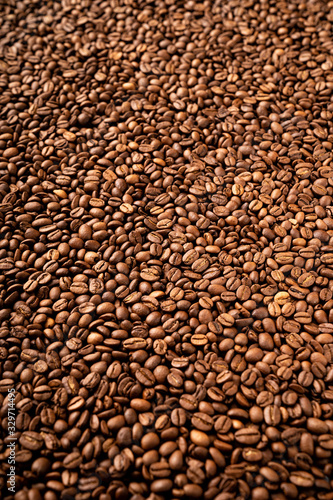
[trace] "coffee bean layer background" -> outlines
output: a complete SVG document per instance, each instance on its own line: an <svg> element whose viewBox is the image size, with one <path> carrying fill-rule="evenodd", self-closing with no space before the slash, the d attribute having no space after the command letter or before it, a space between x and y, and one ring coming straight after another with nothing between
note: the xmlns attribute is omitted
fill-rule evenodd
<svg viewBox="0 0 333 500"><path fill-rule="evenodd" d="M5 1L0 6L0 408L0 487L5 500L180 500L184 499L223 500L333 500L332 458L333 442L333 74L333 1L153 1L117 0ZM8 389L16 389L16 494L8 492Z"/></svg>

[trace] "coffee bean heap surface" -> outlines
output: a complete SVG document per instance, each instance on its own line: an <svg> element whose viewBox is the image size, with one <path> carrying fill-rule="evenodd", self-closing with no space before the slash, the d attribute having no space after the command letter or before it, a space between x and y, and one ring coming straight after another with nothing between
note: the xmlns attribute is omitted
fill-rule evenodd
<svg viewBox="0 0 333 500"><path fill-rule="evenodd" d="M333 6L332 0L202 0L5 0L0 7L0 485L4 500L333 500L333 480ZM15 492L8 490L10 443L15 439ZM8 435L10 396L14 392L15 432Z"/></svg>

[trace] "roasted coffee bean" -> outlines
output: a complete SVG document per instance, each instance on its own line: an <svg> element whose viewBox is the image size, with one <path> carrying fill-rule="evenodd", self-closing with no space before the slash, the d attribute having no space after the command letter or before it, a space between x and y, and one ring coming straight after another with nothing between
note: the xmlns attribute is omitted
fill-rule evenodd
<svg viewBox="0 0 333 500"><path fill-rule="evenodd" d="M198 429L199 430L203 431L207 431L211 430L214 424L213 418L204 413L200 412L193 414L191 421L192 425Z"/></svg>
<svg viewBox="0 0 333 500"><path fill-rule="evenodd" d="M229 417L225 416L221 416L217 418L214 425L214 428L217 432L222 433L228 433L232 426L232 421Z"/></svg>
<svg viewBox="0 0 333 500"><path fill-rule="evenodd" d="M290 474L290 481L295 485L302 488L311 488L314 484L314 477L309 472L303 471L295 471Z"/></svg>
<svg viewBox="0 0 333 500"><path fill-rule="evenodd" d="M187 419L185 410L181 408L177 408L172 411L170 416L172 424L178 427L181 427L185 425Z"/></svg>
<svg viewBox="0 0 333 500"><path fill-rule="evenodd" d="M41 449L44 441L42 437L39 433L32 431L24 431L19 439L21 446L29 450L35 451Z"/></svg>
<svg viewBox="0 0 333 500"><path fill-rule="evenodd" d="M249 445L258 443L261 437L260 433L257 429L248 427L250 428L244 428L237 431L236 430L235 437L236 441L243 444L247 444Z"/></svg>
<svg viewBox="0 0 333 500"><path fill-rule="evenodd" d="M162 478L168 477L171 473L169 464L166 462L156 462L152 464L151 463L149 470L153 477Z"/></svg>
<svg viewBox="0 0 333 500"><path fill-rule="evenodd" d="M244 448L243 452L242 453L243 459L247 461L248 462L259 462L262 460L262 456L263 456L261 451L256 449L257 448Z"/></svg>

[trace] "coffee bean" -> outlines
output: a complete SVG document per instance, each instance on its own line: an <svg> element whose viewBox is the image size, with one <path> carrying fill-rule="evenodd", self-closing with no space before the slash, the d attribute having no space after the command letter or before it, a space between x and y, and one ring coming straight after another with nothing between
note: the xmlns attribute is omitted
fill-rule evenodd
<svg viewBox="0 0 333 500"><path fill-rule="evenodd" d="M323 421L317 418L310 417L307 421L307 429L311 432L317 434L326 434L328 430L328 428L327 424Z"/></svg>
<svg viewBox="0 0 333 500"><path fill-rule="evenodd" d="M314 477L309 473L305 471L295 471L290 473L290 481L295 485L304 488L310 488L313 486L314 482Z"/></svg>
<svg viewBox="0 0 333 500"><path fill-rule="evenodd" d="M172 424L178 427L184 426L186 422L186 414L185 410L181 408L177 408L172 411L170 416Z"/></svg>
<svg viewBox="0 0 333 500"><path fill-rule="evenodd" d="M208 447L210 442L209 438L207 434L201 431L196 430L192 430L190 434L190 438L193 443L199 446L206 447Z"/></svg>
<svg viewBox="0 0 333 500"><path fill-rule="evenodd" d="M281 419L281 415L280 410L277 405L269 405L264 408L264 409L263 413L266 424L271 426L275 426L279 424Z"/></svg>
<svg viewBox="0 0 333 500"><path fill-rule="evenodd" d="M196 410L198 406L198 402L194 395L190 395L192 394L188 394L186 395L182 395L180 398L179 402L183 409L187 410L188 411L192 411Z"/></svg>
<svg viewBox="0 0 333 500"><path fill-rule="evenodd" d="M214 422L212 418L204 413L199 412L194 414L193 414L191 422L194 427L201 431L207 431L211 430L214 424Z"/></svg>
<svg viewBox="0 0 333 500"><path fill-rule="evenodd" d="M39 433L32 431L27 431L23 432L19 440L21 445L25 448L29 450L35 451L41 449L44 441L42 437Z"/></svg>
<svg viewBox="0 0 333 500"><path fill-rule="evenodd" d="M162 478L170 476L171 473L170 468L168 463L162 462L156 462L152 464L151 463L149 470L153 477Z"/></svg>
<svg viewBox="0 0 333 500"><path fill-rule="evenodd" d="M203 490L201 486L197 484L191 483L189 483L184 485L184 491L185 495L189 498L202 498Z"/></svg>
<svg viewBox="0 0 333 500"><path fill-rule="evenodd" d="M80 465L82 461L82 459L81 455L77 452L73 452L73 453L68 454L63 461L64 468L65 467L69 469L74 469Z"/></svg>
<svg viewBox="0 0 333 500"><path fill-rule="evenodd" d="M252 491L252 496L253 500L269 500L269 492L266 488L262 487L258 486L260 487L255 487Z"/></svg>
<svg viewBox="0 0 333 500"><path fill-rule="evenodd" d="M136 337L132 337L134 338L126 339L123 343L123 345L124 349L133 350L137 350L145 348L147 344L146 340Z"/></svg>
<svg viewBox="0 0 333 500"><path fill-rule="evenodd" d="M151 486L151 491L154 493L163 493L168 491L171 490L171 489L173 485L172 481L169 479L159 479L152 482L150 488Z"/></svg>
<svg viewBox="0 0 333 500"><path fill-rule="evenodd" d="M235 432L235 439L240 443L249 445L258 443L260 439L260 433L257 429L253 428L244 428Z"/></svg>
<svg viewBox="0 0 333 500"><path fill-rule="evenodd" d="M248 462L260 462L262 459L262 453L261 451L254 448L244 448L243 452L242 453L243 458Z"/></svg>
<svg viewBox="0 0 333 500"><path fill-rule="evenodd" d="M214 428L217 432L222 433L228 433L232 426L232 422L230 418L226 416L221 416L217 418L214 425Z"/></svg>
<svg viewBox="0 0 333 500"><path fill-rule="evenodd" d="M323 448L327 450L332 450L333 448L333 442L332 435L330 434L321 434L318 439L319 445Z"/></svg>
<svg viewBox="0 0 333 500"><path fill-rule="evenodd" d="M183 455L180 450L176 450L170 455L169 460L169 464L171 469L174 470L181 470L183 466L183 462L184 460Z"/></svg>

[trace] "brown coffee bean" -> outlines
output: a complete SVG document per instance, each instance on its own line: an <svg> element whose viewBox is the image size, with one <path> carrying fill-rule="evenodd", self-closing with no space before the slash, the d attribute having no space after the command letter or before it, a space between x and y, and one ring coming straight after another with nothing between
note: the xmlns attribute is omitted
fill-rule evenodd
<svg viewBox="0 0 333 500"><path fill-rule="evenodd" d="M32 463L31 470L39 477L43 477L49 470L51 466L50 462L47 458L43 457L39 457Z"/></svg>
<svg viewBox="0 0 333 500"><path fill-rule="evenodd" d="M192 442L198 446L208 447L210 443L210 441L209 436L205 433L201 431L197 430L192 430L190 434L190 438Z"/></svg>
<svg viewBox="0 0 333 500"><path fill-rule="evenodd" d="M170 416L172 424L178 427L184 426L186 422L186 413L184 409L180 408L176 408L171 412L171 416Z"/></svg>
<svg viewBox="0 0 333 500"><path fill-rule="evenodd" d="M145 339L140 338L136 337L131 337L133 338L126 339L123 343L123 347L128 350L136 350L143 349L146 347L147 343Z"/></svg>
<svg viewBox="0 0 333 500"><path fill-rule="evenodd" d="M294 485L305 488L310 488L313 486L314 482L314 477L309 472L303 471L295 471L290 474L290 480Z"/></svg>
<svg viewBox="0 0 333 500"><path fill-rule="evenodd" d="M156 462L152 464L151 463L149 470L153 477L162 478L164 478L170 476L170 472L171 473L169 464L165 462Z"/></svg>
<svg viewBox="0 0 333 500"><path fill-rule="evenodd" d="M311 432L317 434L323 434L327 433L328 429L328 428L327 424L323 421L317 418L310 417L307 421L307 429Z"/></svg>
<svg viewBox="0 0 333 500"><path fill-rule="evenodd" d="M260 462L262 459L262 453L261 451L254 448L245 448L242 453L243 459L250 463L253 462Z"/></svg>
<svg viewBox="0 0 333 500"><path fill-rule="evenodd" d="M41 449L44 441L42 437L39 433L32 431L27 431L23 432L19 440L21 445L25 448L29 450L35 451Z"/></svg>
<svg viewBox="0 0 333 500"><path fill-rule="evenodd" d="M151 484L151 491L154 493L163 493L168 491L171 490L171 489L173 485L172 481L169 479L160 479L153 481Z"/></svg>
<svg viewBox="0 0 333 500"><path fill-rule="evenodd" d="M330 434L323 434L318 437L318 439L319 445L323 448L327 450L332 450L333 448L333 436Z"/></svg>
<svg viewBox="0 0 333 500"><path fill-rule="evenodd" d="M215 421L214 428L217 432L224 433L228 433L232 426L232 422L230 418L226 416L221 416Z"/></svg>
<svg viewBox="0 0 333 500"><path fill-rule="evenodd" d="M64 467L68 468L69 469L74 469L78 467L81 464L82 460L82 456L77 452L73 452L69 454L64 458L63 463Z"/></svg>
<svg viewBox="0 0 333 500"><path fill-rule="evenodd" d="M250 427L248 428L244 428L239 430L235 432L235 439L240 443L249 445L258 443L260 439L260 433L256 428L252 428Z"/></svg>
<svg viewBox="0 0 333 500"><path fill-rule="evenodd" d="M191 421L192 425L201 431L207 431L211 430L214 424L214 422L212 418L204 413L200 412L193 414Z"/></svg>
<svg viewBox="0 0 333 500"><path fill-rule="evenodd" d="M264 419L267 425L274 426L279 424L281 419L281 413L279 407L276 405L269 405L264 408L263 415L264 413Z"/></svg>

